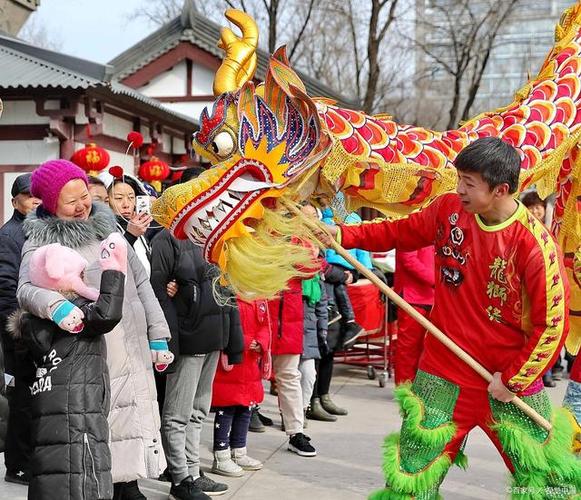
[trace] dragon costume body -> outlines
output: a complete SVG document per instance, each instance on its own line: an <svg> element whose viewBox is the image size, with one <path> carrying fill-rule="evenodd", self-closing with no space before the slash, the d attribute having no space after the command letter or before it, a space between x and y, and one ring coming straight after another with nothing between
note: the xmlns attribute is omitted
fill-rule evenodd
<svg viewBox="0 0 581 500"><path fill-rule="evenodd" d="M223 279L238 293L250 299L278 293L292 276L309 275L310 252L290 236L309 237L308 229L281 209L278 199L303 200L342 192L346 210L372 206L392 218L402 218L431 204L439 196L456 188L455 157L466 146L481 137L496 136L513 145L522 157L520 190L535 185L541 197L556 194L555 216L552 230L563 250L571 286L571 331L567 340L568 351L577 353L581 341L581 88L581 1L565 11L556 29L555 42L539 73L517 92L513 103L501 109L481 114L455 130L440 132L398 123L386 115L373 116L340 107L330 99L308 97L304 84L291 68L282 47L270 59L264 83L257 85L251 80L256 66L257 29L252 19L238 11L227 11L226 16L243 31L241 38L225 27L219 44L227 53L213 85L217 98L212 108L204 110L193 143L194 150L213 165L196 180L169 188L153 206L154 217L177 238L187 238L203 248L205 259L220 266ZM376 498L437 498L438 487L452 461L445 450L455 432L453 415L458 395L456 385L427 373L419 375L412 387L402 386L398 393L404 419L401 435L387 437L384 469L389 487L376 494ZM555 497L568 497L581 484L579 464L564 451L571 433L567 418L553 415L553 432L540 432L528 418L503 404L490 403L490 416L501 426L496 431L506 455L515 466L515 486L529 489L523 498L542 498L547 489L567 485ZM549 402L542 391L530 395L530 404L551 419ZM461 452L454 459L463 463Z"/></svg>

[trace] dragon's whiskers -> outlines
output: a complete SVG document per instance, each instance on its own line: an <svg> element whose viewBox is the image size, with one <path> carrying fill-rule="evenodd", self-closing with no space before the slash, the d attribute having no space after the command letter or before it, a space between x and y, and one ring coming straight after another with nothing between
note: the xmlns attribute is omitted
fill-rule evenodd
<svg viewBox="0 0 581 500"><path fill-rule="evenodd" d="M225 278L231 288L241 297L250 300L275 297L279 291L287 288L288 281L296 277L303 278L310 277L315 271L311 249L300 243L314 239L313 233L299 217L290 216L287 210L282 207L274 209L265 209L264 217L258 221L251 234L229 240L225 244L226 258Z"/></svg>

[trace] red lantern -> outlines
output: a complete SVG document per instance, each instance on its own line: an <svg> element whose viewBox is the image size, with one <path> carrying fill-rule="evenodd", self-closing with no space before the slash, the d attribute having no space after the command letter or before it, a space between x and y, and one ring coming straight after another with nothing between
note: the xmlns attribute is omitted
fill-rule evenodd
<svg viewBox="0 0 581 500"><path fill-rule="evenodd" d="M161 181L167 178L170 173L169 165L153 155L150 160L142 164L139 170L139 177L148 182L159 192L161 192Z"/></svg>
<svg viewBox="0 0 581 500"><path fill-rule="evenodd" d="M95 174L109 165L110 157L107 151L103 148L93 143L90 143L83 148L75 152L71 157L71 161L90 174Z"/></svg>

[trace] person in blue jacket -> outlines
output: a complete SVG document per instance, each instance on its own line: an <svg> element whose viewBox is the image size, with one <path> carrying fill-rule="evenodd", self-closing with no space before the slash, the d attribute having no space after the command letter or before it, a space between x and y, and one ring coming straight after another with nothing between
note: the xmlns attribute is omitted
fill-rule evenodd
<svg viewBox="0 0 581 500"><path fill-rule="evenodd" d="M344 276L345 280L327 281L326 283L328 295L333 294L337 307L342 318L342 330L344 334L343 343L343 348L347 349L353 346L357 338L361 336L365 331L355 320L354 311L347 290L347 285L358 280L358 274L354 267L333 249L326 249L325 258L329 266L333 266L334 275ZM348 251L361 263L369 269L372 269L371 257L369 252L358 249L352 249ZM329 225L335 225L333 209L329 206L322 208L322 221ZM363 221L357 213L353 212L347 216L344 223L357 223Z"/></svg>

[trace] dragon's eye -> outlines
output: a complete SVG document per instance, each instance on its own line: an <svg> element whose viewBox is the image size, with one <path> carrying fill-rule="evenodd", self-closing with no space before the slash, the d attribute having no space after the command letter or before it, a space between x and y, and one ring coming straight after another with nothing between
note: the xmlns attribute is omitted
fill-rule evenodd
<svg viewBox="0 0 581 500"><path fill-rule="evenodd" d="M220 132L215 136L213 141L211 144L212 149L215 154L220 157L223 158L230 155L234 150L235 145L232 136L227 132Z"/></svg>

